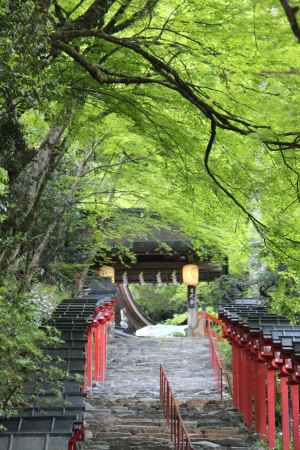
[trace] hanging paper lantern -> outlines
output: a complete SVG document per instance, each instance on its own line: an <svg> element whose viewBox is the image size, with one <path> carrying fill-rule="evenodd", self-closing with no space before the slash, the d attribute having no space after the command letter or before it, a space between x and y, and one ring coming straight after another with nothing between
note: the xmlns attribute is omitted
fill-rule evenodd
<svg viewBox="0 0 300 450"><path fill-rule="evenodd" d="M192 264L187 264L182 267L182 276L184 284L188 286L197 286L199 279L199 269L198 265Z"/></svg>
<svg viewBox="0 0 300 450"><path fill-rule="evenodd" d="M101 266L103 267L99 268L98 273L99 276L105 278L110 278L112 281L112 283L115 283L115 271L114 267L110 266Z"/></svg>

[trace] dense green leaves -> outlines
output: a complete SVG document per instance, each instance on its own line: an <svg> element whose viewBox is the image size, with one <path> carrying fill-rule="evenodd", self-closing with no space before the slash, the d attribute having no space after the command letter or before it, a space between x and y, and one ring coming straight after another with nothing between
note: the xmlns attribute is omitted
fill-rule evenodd
<svg viewBox="0 0 300 450"><path fill-rule="evenodd" d="M232 254L231 268L247 263L247 220L251 220L264 238L268 255L298 265L298 177L297 158L298 70L295 64L300 47L291 32L284 12L279 4L266 0L262 2L192 1L140 1L109 2L103 7L99 1L66 1L55 2L26 2L26 7L17 2L12 10L9 2L2 1L1 18L5 25L2 35L2 76L5 81L2 97L6 120L11 122L9 160L16 158L12 168L3 162L9 177L14 208L7 210L9 224L22 243L34 239L51 215L72 222L74 215L66 212L69 206L107 218L123 206L142 206L158 211L164 220L176 222L199 241ZM37 177L45 176L44 183L30 187L31 199L20 192L20 184L35 183L26 170L33 157L36 161ZM15 213L20 204L32 200L35 211L16 225ZM209 120L217 122L216 139L204 166L205 151L210 135ZM61 127L61 133L55 139L51 136L55 127ZM42 167L43 153L47 153L48 163ZM49 196L56 199L51 209L47 200Z"/></svg>
<svg viewBox="0 0 300 450"><path fill-rule="evenodd" d="M49 345L55 346L59 340L59 336L51 330L43 330L39 328L40 322L37 320L39 316L39 308L32 303L29 298L20 297L14 288L11 287L1 288L0 299L0 350L1 368L0 397L0 414L10 414L20 407L24 407L29 398L24 397L23 390L24 384L30 382L31 384L36 383L37 393L46 378L49 383L53 382L57 386L57 379L61 379L64 374L62 370L51 368L51 363L49 357L44 354L42 347Z"/></svg>
<svg viewBox="0 0 300 450"><path fill-rule="evenodd" d="M70 205L83 210L96 211L100 217L114 214L111 210L124 206L145 206L159 211L163 219L177 222L198 240L232 253L232 267L247 260L247 219L251 220L265 239L267 252L278 259L287 258L297 264L299 239L297 223L298 213L297 123L298 105L298 71L295 64L300 47L292 35L284 12L279 4L266 0L262 2L192 1L187 2L141 1L107 2L104 8L99 1L70 1L53 2L26 2L26 7L17 3L11 11L9 2L2 1L1 17L5 27L2 35L3 77L5 84L3 91L3 105L10 103L10 109L5 108L17 141L10 143L11 158L18 160L18 167L2 166L10 173L9 181L14 197L18 196L18 183L28 182L28 173L25 169L32 159L43 160L42 147L54 127L61 126L61 133L54 144L56 154L50 157L51 170L45 174L48 164L37 171L37 177L44 173L46 183L33 189L40 203L50 195L58 200L52 214L65 216L66 204L61 205L60 192ZM210 133L209 120L216 122L216 139L204 166L204 158ZM27 241L27 222L16 227ZM14 222L15 212L8 209L8 222ZM20 195L19 202L28 202L28 196ZM20 139L20 131L26 140L27 150ZM23 145L23 156L14 147ZM37 223L36 212L29 219ZM18 181L13 178L21 172Z"/></svg>

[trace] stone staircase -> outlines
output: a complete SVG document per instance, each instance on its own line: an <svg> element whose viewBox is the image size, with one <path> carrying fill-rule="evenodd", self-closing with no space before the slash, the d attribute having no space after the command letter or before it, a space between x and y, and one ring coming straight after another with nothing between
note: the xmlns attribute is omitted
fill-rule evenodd
<svg viewBox="0 0 300 450"><path fill-rule="evenodd" d="M163 365L170 381L187 428L192 437L194 450L247 450L252 448L253 441L243 426L239 414L233 409L230 401L220 402L210 363L208 345L206 338L167 338L163 339L128 337L114 335L109 342L107 380L92 391L88 396L88 411L86 416L87 428L87 439L83 446L83 450L165 450L175 448L170 440L170 433L163 417L159 399L159 365Z"/></svg>
<svg viewBox="0 0 300 450"><path fill-rule="evenodd" d="M83 448L87 450L168 450L173 448L169 439L169 433L158 401L149 401L129 400L115 400L111 401L93 400L93 409L88 413L87 420L93 435L92 439L87 440Z"/></svg>
<svg viewBox="0 0 300 450"><path fill-rule="evenodd" d="M249 433L243 423L240 415L233 407L231 400L223 401L192 400L180 403L180 411L186 427L189 433L194 450L207 450L211 449L220 450L247 450L253 448L255 444L254 436Z"/></svg>

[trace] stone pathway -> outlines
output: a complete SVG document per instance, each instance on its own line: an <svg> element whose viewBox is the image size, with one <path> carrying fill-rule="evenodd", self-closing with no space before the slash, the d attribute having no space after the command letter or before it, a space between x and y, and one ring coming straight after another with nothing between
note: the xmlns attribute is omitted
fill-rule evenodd
<svg viewBox="0 0 300 450"><path fill-rule="evenodd" d="M101 385L95 388L88 398L88 411L86 419L90 436L83 446L83 450L164 450L174 448L169 439L169 432L163 417L159 401L159 365L163 364L177 399L180 400L183 414L186 418L188 427L194 435L197 449L215 448L220 449L235 448L231 446L221 446L221 440L212 442L212 435L203 434L200 428L207 427L207 420L200 426L199 421L204 420L207 411L202 407L209 401L216 406L216 401L219 397L210 365L208 344L206 338L166 338L162 339L115 336L110 340L108 354L108 367L107 380ZM213 426L228 426L227 421L220 422L219 418L224 414L224 410L218 415L219 408L214 408L218 410ZM240 427L239 417L234 416ZM198 400L204 401L199 407ZM230 409L227 404L226 414Z"/></svg>
<svg viewBox="0 0 300 450"><path fill-rule="evenodd" d="M194 450L206 450L210 449L221 450L247 450L255 447L255 441L253 435L250 435L242 422L240 414L233 408L231 400L224 401L216 400L192 400L180 403L180 411L186 427L189 433Z"/></svg>
<svg viewBox="0 0 300 450"><path fill-rule="evenodd" d="M214 399L218 397L209 358L209 351L206 339L196 338L183 338L179 337L159 339L115 336L109 347L108 375L104 388L109 394L111 399L128 398L151 400L159 399L159 368L161 363L166 371L177 397L181 399L190 399L197 398ZM101 396L103 392L103 386L94 391Z"/></svg>

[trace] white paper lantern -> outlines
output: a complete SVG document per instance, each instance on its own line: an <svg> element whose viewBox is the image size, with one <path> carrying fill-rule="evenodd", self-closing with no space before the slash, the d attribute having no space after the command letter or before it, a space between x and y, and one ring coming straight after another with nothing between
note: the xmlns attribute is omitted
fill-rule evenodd
<svg viewBox="0 0 300 450"><path fill-rule="evenodd" d="M182 276L184 284L188 286L197 286L199 279L199 268L197 265L193 264L187 264L182 267Z"/></svg>
<svg viewBox="0 0 300 450"><path fill-rule="evenodd" d="M115 270L114 268L110 266L105 266L104 264L98 271L98 275L101 277L106 278L110 278L112 281L112 283L115 283Z"/></svg>

